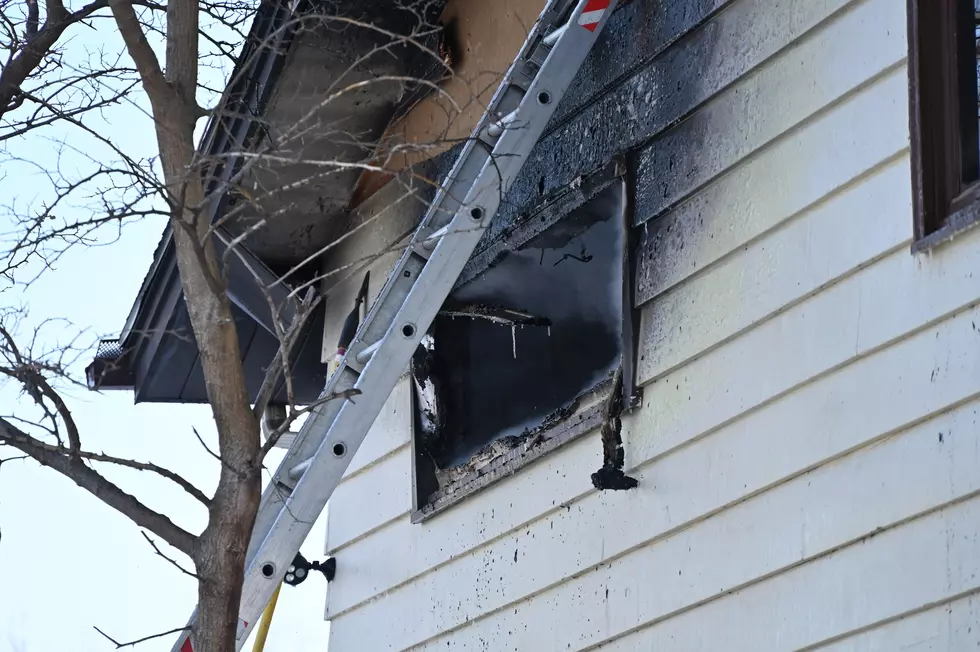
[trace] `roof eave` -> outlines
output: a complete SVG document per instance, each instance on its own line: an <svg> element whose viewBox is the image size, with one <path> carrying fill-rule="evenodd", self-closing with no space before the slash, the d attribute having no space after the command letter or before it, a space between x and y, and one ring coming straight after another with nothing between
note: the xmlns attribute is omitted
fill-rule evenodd
<svg viewBox="0 0 980 652"><path fill-rule="evenodd" d="M248 114L258 115L271 93L293 32L281 28L296 10L301 0L263 0L258 9L248 37L231 75L231 83L227 86L219 103L219 109L210 117L198 150L212 157L245 144L254 121ZM173 250L172 227L167 225L119 337L119 342L128 342L144 316L144 301L152 292L153 286L165 281L160 278L162 263ZM223 166L212 178L211 188L228 179L234 170ZM266 276L272 276L267 267L243 250L244 257ZM271 46L257 51L258 44L268 42L273 35L277 36ZM214 201L209 211L213 219L221 202ZM218 242L230 240L219 235Z"/></svg>

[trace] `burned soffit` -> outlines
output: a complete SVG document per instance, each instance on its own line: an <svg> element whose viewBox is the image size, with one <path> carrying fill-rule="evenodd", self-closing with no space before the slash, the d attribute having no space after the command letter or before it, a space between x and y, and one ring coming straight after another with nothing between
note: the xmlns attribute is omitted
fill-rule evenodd
<svg viewBox="0 0 980 652"><path fill-rule="evenodd" d="M242 182L247 192L257 199L258 209L243 208L244 217L229 228L237 236L260 216L273 216L268 225L246 239L249 250L274 269L287 267L315 254L345 230L348 201L362 169L347 166L366 163L406 93L405 77L441 78L445 72L432 64L433 55L412 44L393 44L389 33L408 34L429 33L416 40L438 52L438 35L432 32L444 2L405 2L387 1L354 5L348 2L321 10L311 27L297 35L263 120L268 135L259 145L271 146L276 161L261 161Z"/></svg>
<svg viewBox="0 0 980 652"><path fill-rule="evenodd" d="M295 37L289 36L284 65L269 61L280 57L274 49L259 53L243 51L226 94L232 103L230 115L213 118L201 147L215 155L240 151L247 132L266 124L289 125L308 112L334 84L346 85L381 75L412 75L417 69L433 73L432 56L418 62L419 47L389 48L351 67L356 58L372 51L380 42L378 30L343 28L343 21L327 21L305 16L320 29L301 29ZM186 380L186 370L173 365L175 352L187 348L192 355L194 345L169 334L156 339L143 337L140 332L163 332L182 306L182 296L174 295L160 314L150 310L177 276L168 226L119 341L108 342L87 370L92 387L136 388L158 380L178 389ZM275 194L276 205L288 208L283 220L248 239L246 253L252 269L283 268L309 255L335 234L348 190L354 181L338 175L309 190ZM314 121L294 143L287 142L274 153L286 159L300 150L307 157L360 161L365 157L363 145L353 148L336 134L354 135L369 139L384 129L397 107L402 88L396 85L371 84L362 92L345 94L323 111L314 114ZM373 25L389 33L414 34L437 23L445 1L417 0L322 0L309 10L315 15L333 16ZM289 16L283 3L262 3L248 37L252 44L269 42L272 34L279 34ZM306 174L290 165L264 166L249 180L273 191ZM249 275L243 284L232 269L229 290L233 303L250 315L267 313L265 304L247 300L256 292ZM168 391L147 400L192 400L179 391ZM241 233L247 222L239 221L226 225L229 236ZM260 107L261 119L242 118L246 107ZM265 368L267 358L251 360L246 356L245 367ZM144 368L149 375L141 381L134 378L134 368ZM151 339L161 346L147 347Z"/></svg>

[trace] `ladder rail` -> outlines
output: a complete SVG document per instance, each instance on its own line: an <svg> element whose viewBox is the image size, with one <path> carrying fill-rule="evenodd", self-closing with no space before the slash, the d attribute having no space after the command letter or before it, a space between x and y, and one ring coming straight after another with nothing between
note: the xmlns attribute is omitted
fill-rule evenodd
<svg viewBox="0 0 980 652"><path fill-rule="evenodd" d="M430 206L415 232L411 241L414 246L421 240L426 251L431 251L450 230L448 216L453 214L461 203L460 188L467 185L466 175L475 175L472 153L478 146L478 138L497 117L494 110L502 105L518 62L526 58L542 30L551 21L560 20L569 13L568 7L577 0L550 0L529 35L494 95L470 138L465 144L446 177L447 181L439 186ZM290 474L285 482L280 479L282 467L289 466L291 470L304 463L308 467L319 443L318 438L307 436L311 432L324 432L323 424L332 424L341 406L338 401L331 401L312 412L294 440L272 481L263 496L253 532L265 531L273 525L270 519L276 516L273 506L282 507L298 478ZM321 397L353 388L353 381L342 382L340 371L353 360L361 366L377 351L384 333L365 333L374 318L372 308L359 328L338 368L328 381ZM391 281L404 262L407 250L389 277L374 303L374 310L384 303ZM260 541L253 537L246 558L246 565L252 562L255 545ZM364 345L366 335L375 335L373 343Z"/></svg>
<svg viewBox="0 0 980 652"><path fill-rule="evenodd" d="M324 390L323 398L357 388L361 393L352 398L326 401L310 413L263 495L247 555L236 648L240 650L262 612L374 422L502 202L616 4L616 0L550 0L492 98L489 109L481 119L419 225ZM181 634L172 651L193 652L188 633Z"/></svg>

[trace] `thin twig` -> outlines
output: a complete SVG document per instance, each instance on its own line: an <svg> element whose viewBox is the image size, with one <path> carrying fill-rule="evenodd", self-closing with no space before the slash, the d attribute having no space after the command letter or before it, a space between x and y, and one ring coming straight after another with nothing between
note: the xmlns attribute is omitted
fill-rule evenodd
<svg viewBox="0 0 980 652"><path fill-rule="evenodd" d="M299 417L312 411L316 408L330 401L338 399L352 400L353 403L353 397L361 394L360 390L355 388L351 388L340 392L335 392L321 398L304 408L292 411L287 417L286 421L277 428L275 432L270 433L269 437L262 447L260 454L259 459L264 459L265 455L273 448L292 423Z"/></svg>
<svg viewBox="0 0 980 652"><path fill-rule="evenodd" d="M195 573L187 570L180 565L177 561L163 553L162 552L157 545L145 532L140 532L158 555L173 565L183 573L200 581L200 577Z"/></svg>
<svg viewBox="0 0 980 652"><path fill-rule="evenodd" d="M195 427L192 426L192 430L200 443L205 450L213 457L220 462L221 461L221 457L210 449L203 439L202 437Z"/></svg>
<svg viewBox="0 0 980 652"><path fill-rule="evenodd" d="M150 640L167 636L177 633L188 631L191 627L185 626L138 639L128 642L121 643L110 636L96 626L93 626L94 629L116 646L116 649L136 645Z"/></svg>

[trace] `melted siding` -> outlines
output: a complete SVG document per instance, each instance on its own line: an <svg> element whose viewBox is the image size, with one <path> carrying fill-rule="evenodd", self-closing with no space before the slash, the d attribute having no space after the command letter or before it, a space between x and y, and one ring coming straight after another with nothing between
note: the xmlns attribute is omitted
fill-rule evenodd
<svg viewBox="0 0 980 652"><path fill-rule="evenodd" d="M598 494L588 482L602 455L596 437L583 437L423 524L410 524L411 460L398 449L345 481L331 505L329 548L336 551L339 572L329 591L330 650L790 650L962 650L979 644L980 504L978 415L980 411L980 282L980 233L967 234L928 256L912 257L903 3L883 1L736 0L724 6L692 1L679 14L707 24L670 28L687 34L625 76L621 63L611 97L687 52L694 60L664 70L690 82L684 90L662 96L665 114L638 125L645 131L613 131L599 139L614 153L641 142L640 222L648 221L636 296L643 313L640 376L645 388L643 408L625 422L626 459L641 487L634 492ZM574 138L577 123L599 124L589 107L569 110L551 137ZM406 440L408 423L389 422L389 442ZM601 158L590 141L582 163ZM548 178L562 184L563 166Z"/></svg>

